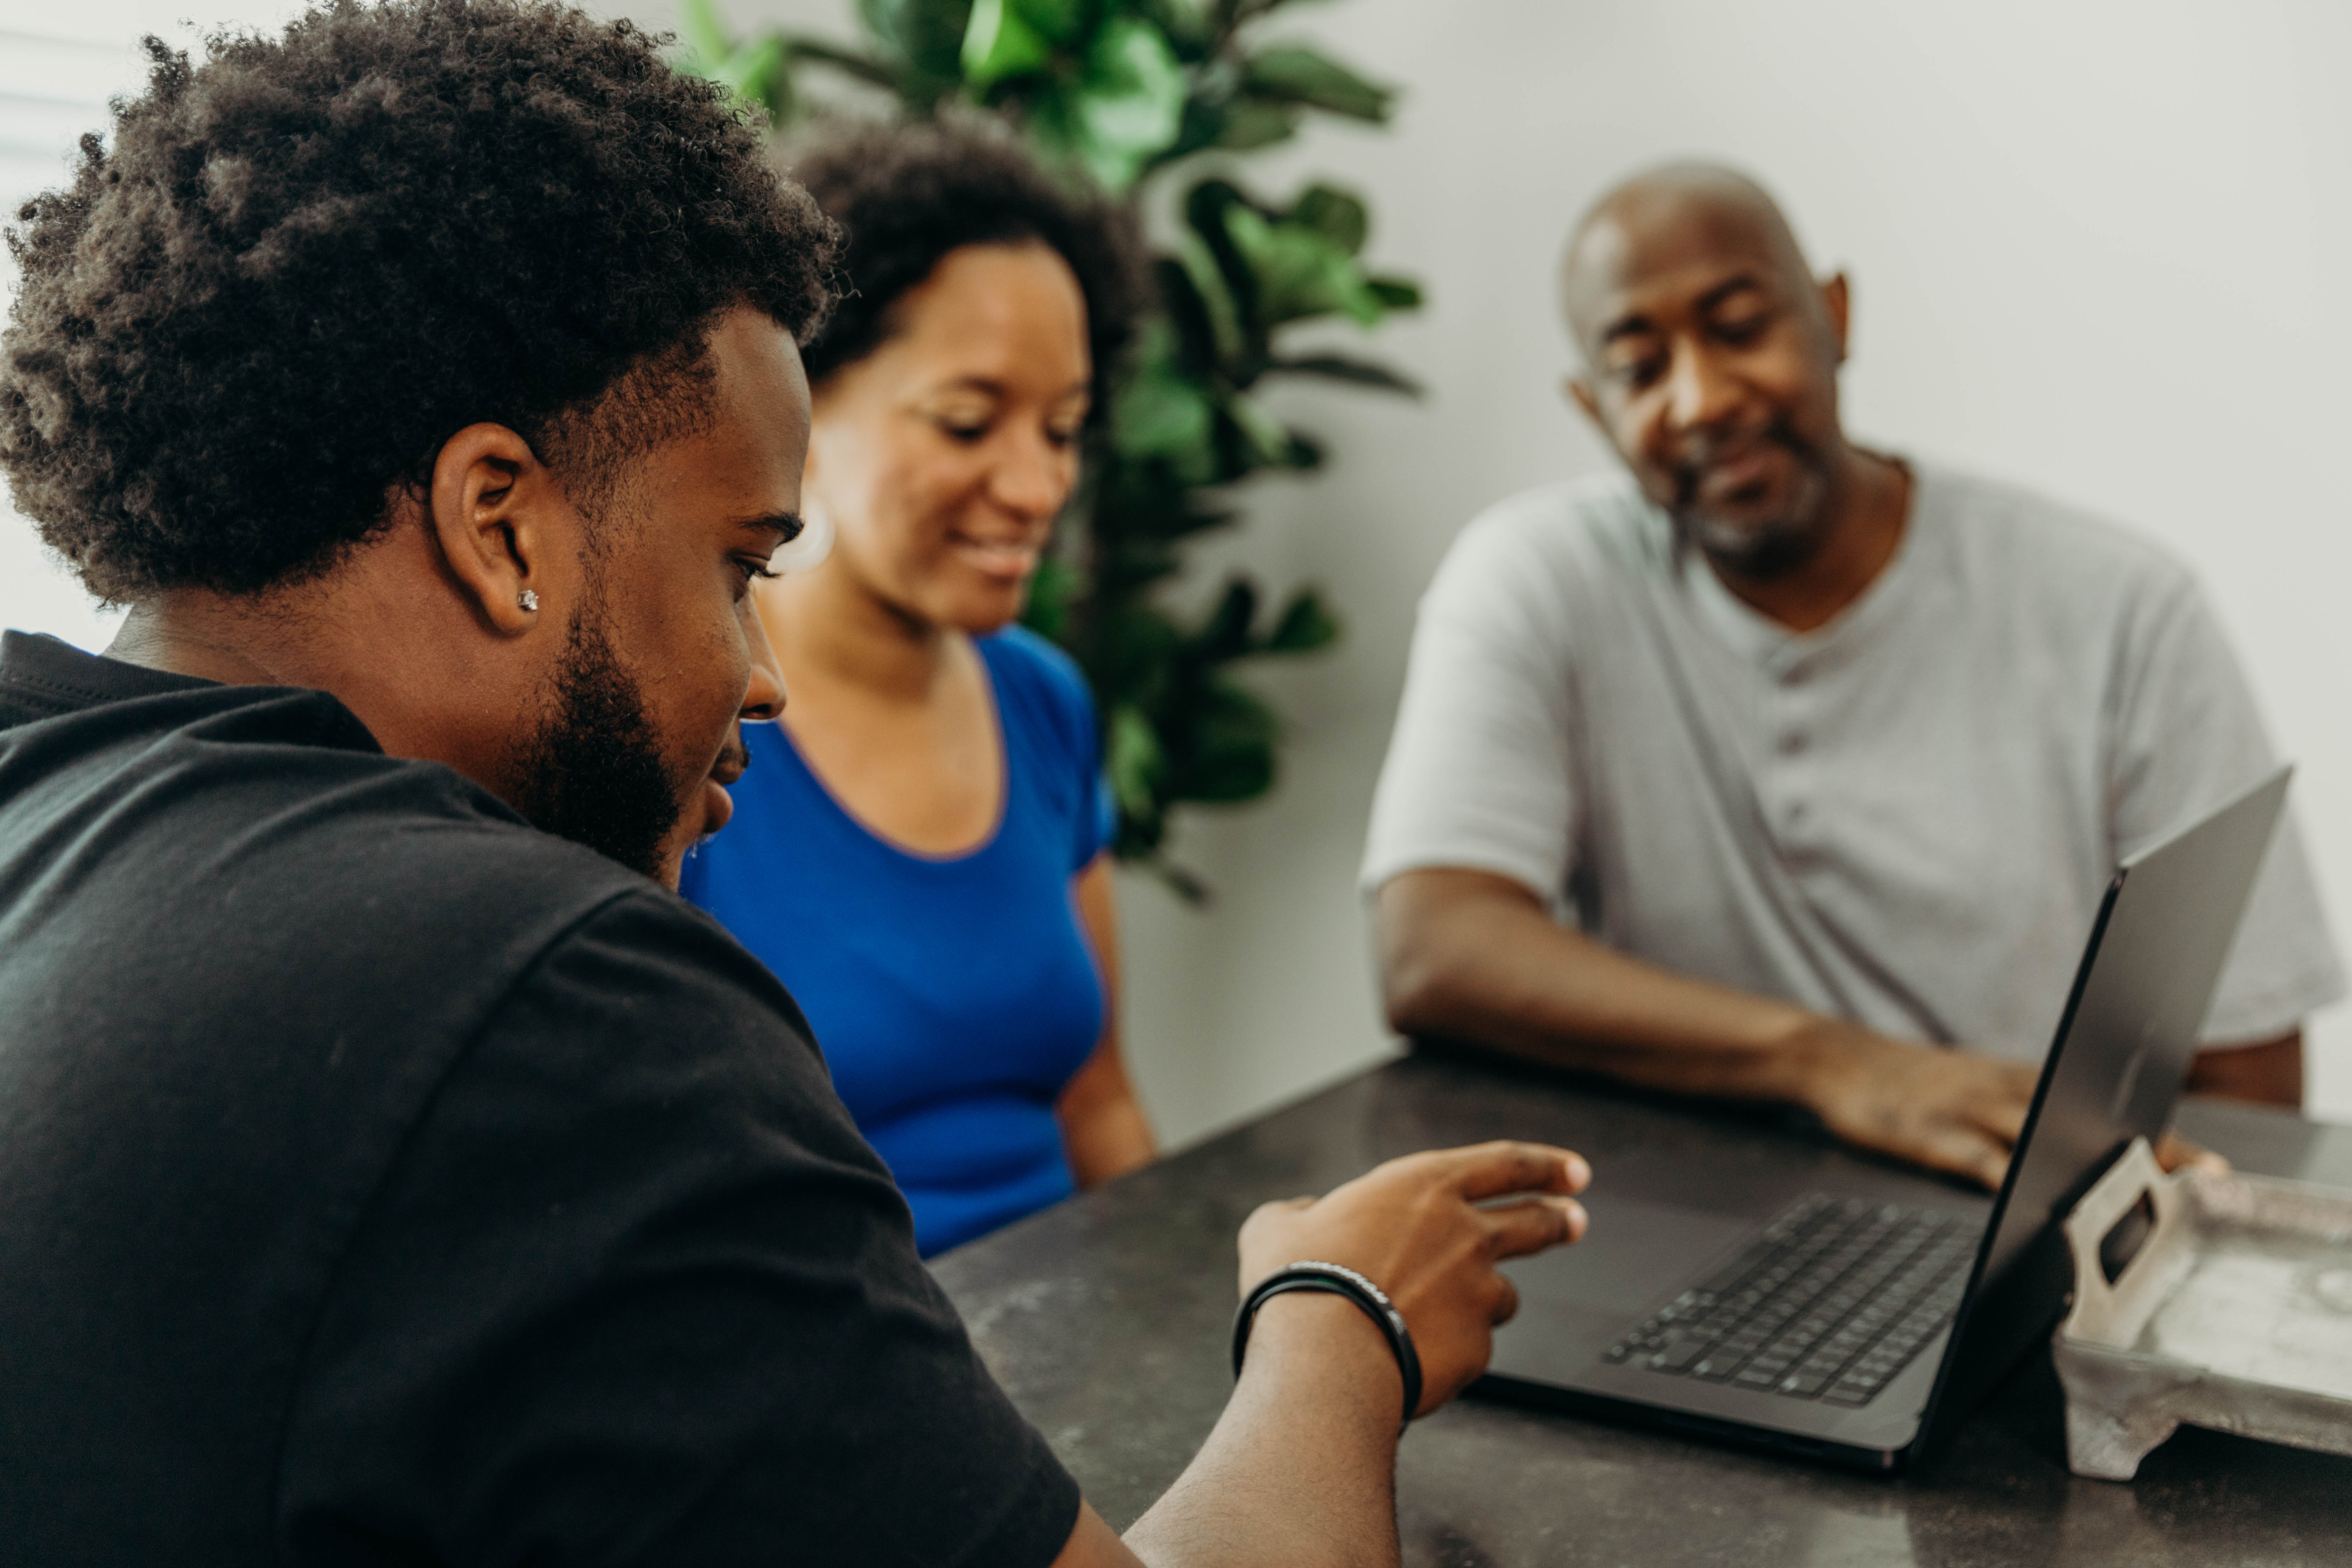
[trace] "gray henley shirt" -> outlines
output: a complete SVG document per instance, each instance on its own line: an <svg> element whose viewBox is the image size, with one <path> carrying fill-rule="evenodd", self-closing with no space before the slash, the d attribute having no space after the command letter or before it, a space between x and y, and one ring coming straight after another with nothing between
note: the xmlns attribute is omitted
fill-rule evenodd
<svg viewBox="0 0 2352 1568"><path fill-rule="evenodd" d="M2105 887L2119 861L2262 777L2273 757L2244 677L2189 572L2147 540L2015 489L1915 464L1914 510L1895 557L1856 603L1817 633L1791 635L1733 597L1699 557L1675 547L1669 521L1622 477L1543 489L1490 508L1457 539L1420 606L1402 708L1375 800L1362 877L1367 890L1417 867L1485 868L1526 885L1592 937L1663 967L1843 1016L1890 1035L2041 1059ZM2273 846L2202 1034L2209 1043L2242 1043L2284 1034L2346 990L2343 973L2293 820Z"/></svg>

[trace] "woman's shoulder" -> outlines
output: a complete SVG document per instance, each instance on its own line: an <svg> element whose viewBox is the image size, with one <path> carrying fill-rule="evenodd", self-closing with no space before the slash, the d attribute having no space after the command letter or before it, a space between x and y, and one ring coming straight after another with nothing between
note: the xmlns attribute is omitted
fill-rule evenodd
<svg viewBox="0 0 2352 1568"><path fill-rule="evenodd" d="M1007 723L1044 721L1066 743L1091 753L1096 720L1091 690L1082 671L1068 654L1030 629L1016 625L975 639L997 690L1000 708Z"/></svg>

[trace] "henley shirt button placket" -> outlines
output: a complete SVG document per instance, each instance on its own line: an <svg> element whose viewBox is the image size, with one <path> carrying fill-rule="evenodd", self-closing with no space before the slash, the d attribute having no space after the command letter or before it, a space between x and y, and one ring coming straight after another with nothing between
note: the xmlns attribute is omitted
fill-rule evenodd
<svg viewBox="0 0 2352 1568"><path fill-rule="evenodd" d="M1780 858L1794 869L1809 858L1806 846L1798 839L1811 815L1808 801L1794 792L1794 781L1786 769L1775 769L1779 776L1773 793L1782 797L1775 825ZM1793 760L1805 752L1810 737L1801 718L1790 714L1774 735L1773 747L1780 758ZM1794 689L1803 684L1805 671L1803 660L1793 660L1775 672L1780 686L1793 697ZM1800 707L1810 706L1796 699Z"/></svg>

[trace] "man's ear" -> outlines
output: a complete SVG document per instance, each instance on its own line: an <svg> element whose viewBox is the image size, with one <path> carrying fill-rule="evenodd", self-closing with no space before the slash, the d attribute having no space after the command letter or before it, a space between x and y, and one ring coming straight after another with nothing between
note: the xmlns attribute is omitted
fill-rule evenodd
<svg viewBox="0 0 2352 1568"><path fill-rule="evenodd" d="M1826 321L1830 329L1834 353L1834 363L1842 366L1846 361L1848 353L1850 314L1850 289L1847 276L1841 271L1833 275L1820 285L1820 294Z"/></svg>
<svg viewBox="0 0 2352 1568"><path fill-rule="evenodd" d="M445 443L435 461L425 518L456 585L490 628L506 636L521 636L543 622L563 623L542 606L553 563L577 554L579 523L559 484L520 434L504 426L484 423L467 426Z"/></svg>
<svg viewBox="0 0 2352 1568"><path fill-rule="evenodd" d="M1580 374L1570 376L1564 384L1571 400L1605 438L1610 435L1599 406L1595 392L1590 382Z"/></svg>

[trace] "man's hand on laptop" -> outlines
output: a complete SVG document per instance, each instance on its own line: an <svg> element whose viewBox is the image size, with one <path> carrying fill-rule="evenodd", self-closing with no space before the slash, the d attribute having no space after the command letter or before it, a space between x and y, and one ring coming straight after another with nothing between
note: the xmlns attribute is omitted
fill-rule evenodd
<svg viewBox="0 0 2352 1568"><path fill-rule="evenodd" d="M1805 1101L1833 1133L1850 1143L1999 1188L2040 1077L2038 1067L1969 1051L1892 1039L1840 1020L1822 1018L1805 1047L1813 1061ZM2158 1159L2167 1172L2190 1165L2222 1175L2231 1169L2224 1159L2168 1131L2157 1147Z"/></svg>
<svg viewBox="0 0 2352 1568"><path fill-rule="evenodd" d="M1841 1020L1822 1017L1805 1048L1811 1060L1805 1102L1835 1135L1853 1144L1976 1181L1990 1190L1999 1187L2022 1126L2040 1074L2034 1066L1958 1049L1895 1040Z"/></svg>
<svg viewBox="0 0 2352 1568"><path fill-rule="evenodd" d="M1405 1318L1423 1368L1423 1414L1446 1403L1485 1370L1491 1353L1492 1330L1517 1312L1517 1291L1496 1268L1497 1262L1580 1238L1587 1215L1570 1195L1585 1189L1591 1173L1582 1157L1560 1148L1515 1142L1497 1142L1393 1159L1322 1197L1270 1202L1255 1212L1240 1232L1240 1286L1244 1294L1263 1278L1297 1260L1319 1260L1349 1267L1381 1286Z"/></svg>
<svg viewBox="0 0 2352 1568"><path fill-rule="evenodd" d="M1265 1303L1250 1334L1243 1377L1199 1456L1120 1542L1088 1507L1055 1568L1325 1568L1397 1562L1394 1476L1402 1384L1385 1334L1352 1303L1328 1294L1280 1294ZM1423 1370L1422 1414L1448 1401L1487 1366L1494 1327L1516 1311L1517 1293L1496 1265L1582 1236L1587 1217L1573 1197L1591 1174L1581 1157L1554 1146L1503 1142L1395 1159L1322 1196L1265 1204L1244 1225L1239 1242L1242 1291L1296 1261L1338 1264L1372 1280L1405 1317Z"/></svg>

